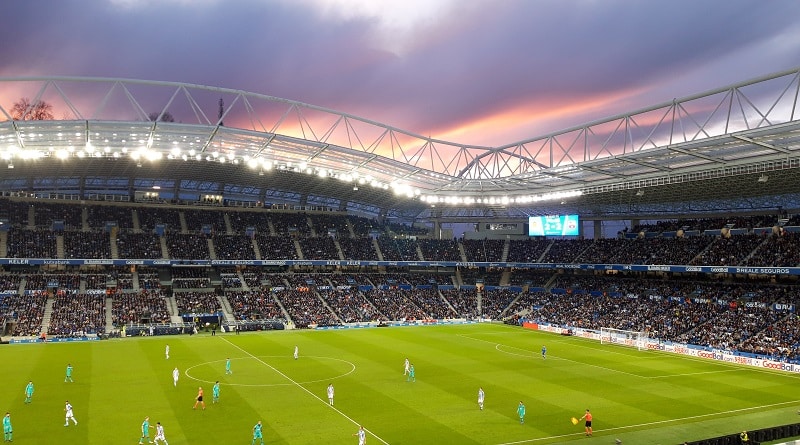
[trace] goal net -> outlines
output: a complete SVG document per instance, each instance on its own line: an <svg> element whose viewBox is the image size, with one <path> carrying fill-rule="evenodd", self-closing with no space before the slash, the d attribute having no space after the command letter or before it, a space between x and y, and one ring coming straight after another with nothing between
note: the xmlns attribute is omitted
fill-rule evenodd
<svg viewBox="0 0 800 445"><path fill-rule="evenodd" d="M634 347L640 350L646 350L648 337L647 332L641 331L630 331L611 328L601 328L600 335L601 344L613 344L630 347Z"/></svg>

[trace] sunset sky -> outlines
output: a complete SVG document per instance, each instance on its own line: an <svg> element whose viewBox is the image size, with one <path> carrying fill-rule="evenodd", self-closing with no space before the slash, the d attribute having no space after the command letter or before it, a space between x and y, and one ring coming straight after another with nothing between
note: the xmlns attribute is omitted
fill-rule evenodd
<svg viewBox="0 0 800 445"><path fill-rule="evenodd" d="M800 0L710 0L628 1L608 0L400 0L12 0L4 3L0 76L82 76L174 81L245 90L308 103L363 117L427 136L468 144L494 146L525 139L787 69L800 67Z"/></svg>

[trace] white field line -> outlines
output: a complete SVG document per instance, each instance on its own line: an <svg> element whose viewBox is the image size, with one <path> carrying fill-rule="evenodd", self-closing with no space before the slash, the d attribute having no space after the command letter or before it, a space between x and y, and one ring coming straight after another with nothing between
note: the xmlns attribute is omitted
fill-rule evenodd
<svg viewBox="0 0 800 445"><path fill-rule="evenodd" d="M691 416L681 418L664 420L625 426L609 428L600 430L595 429L594 432L607 432L625 430L656 425L666 424L711 417L722 416L743 412L776 407L787 405L796 405L800 400L791 401L732 410L714 413ZM584 432L561 435L503 443L496 445L512 445L542 441L574 436L584 435Z"/></svg>
<svg viewBox="0 0 800 445"><path fill-rule="evenodd" d="M739 364L715 360L711 360L687 355L679 354L663 351L647 350L645 355L653 355L646 358L659 358L664 357L694 361L698 361L707 364L711 364L723 367L732 368L744 371L760 372L775 376L780 376L795 379L800 379L800 373L796 373L760 368L743 364ZM555 342L564 343L597 351L598 347L588 346L562 340L555 340ZM583 342L590 342L598 345L597 341L580 337L570 337L571 339ZM608 351L603 352L614 353L634 357L639 360L647 357L638 357L632 354L624 354L620 352ZM502 327L514 328L514 326L506 325L497 325ZM537 331L524 330L521 332L537 332Z"/></svg>
<svg viewBox="0 0 800 445"><path fill-rule="evenodd" d="M562 360L583 365L585 366L592 367L640 378L647 378L640 375L601 366L578 361L548 354L548 359ZM524 356L521 354L517 354L502 350L501 347L513 348L516 349L529 352L531 358L535 357L535 353L532 351L528 351L524 349L491 341L476 338L460 334L459 336L473 340L489 343L495 345L495 349L500 352L506 354L520 356Z"/></svg>
<svg viewBox="0 0 800 445"><path fill-rule="evenodd" d="M288 376L271 365L237 345L223 337L220 338L234 347L238 349L252 358L260 362L269 368L286 379L293 384L338 413L358 427L362 425L338 409L332 406L330 406L328 401L323 399ZM387 442L373 432L366 428L363 429L383 444L389 445Z"/></svg>

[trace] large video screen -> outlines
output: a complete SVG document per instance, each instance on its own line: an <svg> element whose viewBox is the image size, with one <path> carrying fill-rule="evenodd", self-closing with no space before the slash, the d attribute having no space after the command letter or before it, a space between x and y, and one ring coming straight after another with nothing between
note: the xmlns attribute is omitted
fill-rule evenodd
<svg viewBox="0 0 800 445"><path fill-rule="evenodd" d="M575 236L579 235L579 215L554 215L552 216L533 216L529 217L529 236Z"/></svg>

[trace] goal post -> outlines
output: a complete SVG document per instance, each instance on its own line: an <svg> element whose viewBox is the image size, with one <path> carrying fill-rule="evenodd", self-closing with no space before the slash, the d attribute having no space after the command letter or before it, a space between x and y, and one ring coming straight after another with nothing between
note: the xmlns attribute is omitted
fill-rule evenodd
<svg viewBox="0 0 800 445"><path fill-rule="evenodd" d="M646 331L632 331L610 328L601 327L600 332L600 338L601 344L613 344L630 347L634 347L640 350L647 350L647 345L648 335Z"/></svg>

